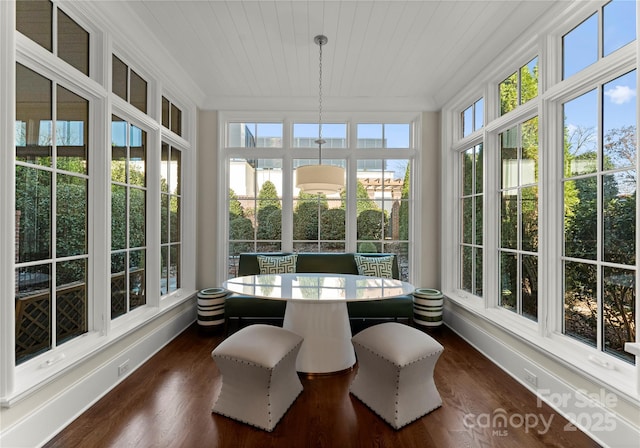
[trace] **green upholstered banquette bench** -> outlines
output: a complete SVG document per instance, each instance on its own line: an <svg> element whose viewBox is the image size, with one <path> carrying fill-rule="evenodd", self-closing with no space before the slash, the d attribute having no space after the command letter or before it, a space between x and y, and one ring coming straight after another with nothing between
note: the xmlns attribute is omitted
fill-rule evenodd
<svg viewBox="0 0 640 448"><path fill-rule="evenodd" d="M354 319L378 319L383 318L396 320L400 318L411 320L413 313L413 295L408 295L379 301L351 302L347 303L349 318ZM225 305L225 316L229 319L244 319L283 318L286 305L285 301L268 300L240 294L233 294L227 297ZM354 253L297 253L296 272L319 273L359 274L356 262ZM282 252L276 253L244 253L239 255L238 276L256 275L261 273L257 255L273 257L283 256L292 254ZM361 253L366 257L376 257L393 256L392 269L392 277L396 279L400 278L397 260L394 254L378 253Z"/></svg>

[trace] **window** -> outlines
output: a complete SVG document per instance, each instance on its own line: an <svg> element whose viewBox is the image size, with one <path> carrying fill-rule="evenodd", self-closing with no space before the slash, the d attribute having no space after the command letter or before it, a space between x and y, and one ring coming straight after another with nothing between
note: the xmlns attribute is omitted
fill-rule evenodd
<svg viewBox="0 0 640 448"><path fill-rule="evenodd" d="M176 105L171 103L168 99L163 96L162 99L162 125L178 135L182 136L182 112Z"/></svg>
<svg viewBox="0 0 640 448"><path fill-rule="evenodd" d="M443 166L457 169L443 174L443 215L456 217L459 226L443 226L443 247L458 247L456 251L443 250L442 263L453 273L442 272L442 292L460 307L503 329L550 359L561 359L581 370L586 377L635 398L638 369L636 357L624 350L625 343L637 341L638 304L635 292L638 275L637 244L637 130L638 118L636 30L634 25L637 2L613 1L597 6L584 5L567 18L566 29L552 30L538 42L562 50L562 58L553 50L533 59L518 55L519 47L508 47L515 70L506 80L491 67L476 76L480 79L442 109L445 129L461 129L456 133L444 133ZM479 91L492 92L498 87L501 109L490 110L484 117L484 133L472 133L473 107L460 102ZM549 79L538 79L538 66L548 66ZM520 48L526 56L533 50L530 44ZM449 210L448 203L458 202L455 212Z"/></svg>
<svg viewBox="0 0 640 448"><path fill-rule="evenodd" d="M533 320L537 320L538 294L538 119L535 117L500 134L501 183L499 192L501 205L499 258L500 268L500 292L499 305L504 308Z"/></svg>
<svg viewBox="0 0 640 448"><path fill-rule="evenodd" d="M229 244L230 274L234 274L235 264L238 255L243 252L277 251L281 250L282 204L281 196L282 188L282 159L255 159L233 158L229 163L230 174L229 179Z"/></svg>
<svg viewBox="0 0 640 448"><path fill-rule="evenodd" d="M180 288L181 284L180 280L181 230L181 188L182 166L181 162L182 154L178 149L163 142L161 152L161 182L160 187L161 197L161 280L160 291L163 296Z"/></svg>
<svg viewBox="0 0 640 448"><path fill-rule="evenodd" d="M410 161L405 159L370 159L357 161L356 222L357 251L366 253L371 252L396 253L401 271L407 267L409 252L409 226L411 210L409 197L410 177ZM404 279L409 273L404 272Z"/></svg>
<svg viewBox="0 0 640 448"><path fill-rule="evenodd" d="M410 126L408 123L392 124L377 124L361 123L356 125L357 139L357 148L410 148Z"/></svg>
<svg viewBox="0 0 640 448"><path fill-rule="evenodd" d="M283 145L283 128L282 123L230 123L227 127L227 146L232 147L248 148L250 147L281 148Z"/></svg>
<svg viewBox="0 0 640 448"><path fill-rule="evenodd" d="M54 7L50 0L17 0L16 5L16 29L47 50L53 53L86 75L89 76L89 33L58 7ZM53 29L57 29L57 40L53 39ZM53 27L54 17L57 17L57 27ZM53 47L56 42L56 48Z"/></svg>
<svg viewBox="0 0 640 448"><path fill-rule="evenodd" d="M614 0L607 4L600 10L589 17L568 33L564 35L562 40L563 58L563 79L566 79L598 61L600 57L605 57L626 45L636 40L636 1ZM598 21L602 14L602 26Z"/></svg>
<svg viewBox="0 0 640 448"><path fill-rule="evenodd" d="M131 104L141 111L147 114L147 82L139 75L116 56L112 54L112 92Z"/></svg>
<svg viewBox="0 0 640 448"><path fill-rule="evenodd" d="M15 308L16 312L16 363L19 364L43 352L49 351L86 332L88 327L87 279L89 258L88 236L88 165L89 101L18 63L16 69L16 164L15 168L16 284Z"/></svg>
<svg viewBox="0 0 640 448"><path fill-rule="evenodd" d="M284 142L284 156L282 150L268 151L273 135L281 136L282 125L238 122L231 121L226 124L229 157L228 198L229 220L228 275L233 276L237 271L237 257L241 252L258 251L328 252L389 252L397 254L403 279L409 279L410 226L412 207L410 191L410 170L415 150L408 148L413 125L409 123L376 125L380 134L370 152L354 154L356 148L350 147L348 136L367 128L360 124L336 123L323 124L323 164L339 166L347 169L349 157L353 160L352 176L356 189L351 200L347 191L329 195L313 195L295 189L297 167L318 164L317 151L319 124L302 120L285 124L292 127L291 142ZM386 155L390 155L383 146L383 140L392 143L394 158L381 156L380 150ZM261 158L256 158L246 148L259 147Z"/></svg>
<svg viewBox="0 0 640 448"><path fill-rule="evenodd" d="M293 128L293 148L318 148L317 142L320 130L318 123L294 123ZM347 148L347 127L345 123L322 123L322 138L326 142L322 144L324 148Z"/></svg>
<svg viewBox="0 0 640 448"><path fill-rule="evenodd" d="M146 304L146 232L147 222L146 204L147 186L146 175L147 165L146 132L113 115L112 120L111 194L111 319L116 318L136 308Z"/></svg>
<svg viewBox="0 0 640 448"><path fill-rule="evenodd" d="M461 152L462 182L462 195L460 199L461 214L462 220L461 227L462 231L461 240L461 257L460 264L462 272L460 277L461 283L461 289L477 296L483 295L483 225L483 144L481 143Z"/></svg>
<svg viewBox="0 0 640 448"><path fill-rule="evenodd" d="M522 67L499 84L500 106L500 115L503 115L513 110L519 105L523 104L538 96L538 58L536 57Z"/></svg>
<svg viewBox="0 0 640 448"><path fill-rule="evenodd" d="M636 161L636 72L635 70L599 86L595 89L563 104L565 137L563 193L564 197L564 248L563 252L564 302L563 333L577 340L630 362L634 362L634 357L624 351L624 342L635 340L635 290L636 252L635 239L637 182Z"/></svg>
<svg viewBox="0 0 640 448"><path fill-rule="evenodd" d="M482 128L484 120L483 99L481 98L472 105L467 108L463 111L461 116L462 122L462 137L465 137Z"/></svg>

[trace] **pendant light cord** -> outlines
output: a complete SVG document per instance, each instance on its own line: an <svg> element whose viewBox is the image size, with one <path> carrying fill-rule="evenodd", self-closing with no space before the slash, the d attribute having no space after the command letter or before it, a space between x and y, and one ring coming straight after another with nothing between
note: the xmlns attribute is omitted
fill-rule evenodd
<svg viewBox="0 0 640 448"><path fill-rule="evenodd" d="M322 46L327 43L327 38L324 36L316 36L315 40L319 47L319 112L319 137L316 142L319 146L319 165L322 165L322 145L324 142L322 138L322 72L323 74L322 65Z"/></svg>

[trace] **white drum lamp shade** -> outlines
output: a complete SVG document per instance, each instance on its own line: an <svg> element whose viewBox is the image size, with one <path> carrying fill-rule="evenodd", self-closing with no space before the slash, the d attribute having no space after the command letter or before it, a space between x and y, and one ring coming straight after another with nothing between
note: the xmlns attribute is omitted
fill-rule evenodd
<svg viewBox="0 0 640 448"><path fill-rule="evenodd" d="M329 165L308 165L296 168L296 187L307 193L314 194L325 194L325 195L337 193L344 187L345 181L345 170L341 167Z"/></svg>

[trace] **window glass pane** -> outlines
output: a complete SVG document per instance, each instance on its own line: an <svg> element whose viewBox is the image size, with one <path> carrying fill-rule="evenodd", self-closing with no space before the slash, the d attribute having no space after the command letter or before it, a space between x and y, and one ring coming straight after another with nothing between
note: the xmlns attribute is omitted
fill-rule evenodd
<svg viewBox="0 0 640 448"><path fill-rule="evenodd" d="M160 291L161 295L166 295L169 291L169 266L168 268L169 262L169 246L162 246L161 249L161 282Z"/></svg>
<svg viewBox="0 0 640 448"><path fill-rule="evenodd" d="M51 126L52 114L52 82L31 70L17 63L16 66L16 160L41 165L50 166L53 138Z"/></svg>
<svg viewBox="0 0 640 448"><path fill-rule="evenodd" d="M357 148L384 148L383 137L383 128L382 124L362 124L357 124L356 130L357 134Z"/></svg>
<svg viewBox="0 0 640 448"><path fill-rule="evenodd" d="M520 68L520 93L521 95L520 104L523 104L536 97L538 92L538 58L536 57L532 61Z"/></svg>
<svg viewBox="0 0 640 448"><path fill-rule="evenodd" d="M256 130L258 138L257 146L262 147L266 147L281 148L283 144L283 127L282 123L256 123Z"/></svg>
<svg viewBox="0 0 640 448"><path fill-rule="evenodd" d="M75 176L58 174L56 185L56 227L57 231L56 240L56 254L59 258L87 253L88 199L88 184L87 179Z"/></svg>
<svg viewBox="0 0 640 448"><path fill-rule="evenodd" d="M511 311L517 312L517 307L518 279L517 274L518 256L512 253L500 252L500 306Z"/></svg>
<svg viewBox="0 0 640 448"><path fill-rule="evenodd" d="M500 106L500 116L516 108L518 104L518 73L516 72L499 84Z"/></svg>
<svg viewBox="0 0 640 448"><path fill-rule="evenodd" d="M112 116L112 138L111 173L111 181L125 183L127 179L126 173L127 163L127 132L128 124L116 116Z"/></svg>
<svg viewBox="0 0 640 448"><path fill-rule="evenodd" d="M385 124L384 126L385 148L410 148L410 125L407 123L403 124Z"/></svg>
<svg viewBox="0 0 640 448"><path fill-rule="evenodd" d="M130 103L134 106L140 110L145 113L147 112L147 82L133 70L130 70L130 80L131 84L130 91Z"/></svg>
<svg viewBox="0 0 640 448"><path fill-rule="evenodd" d="M473 197L463 198L462 213L462 230L463 232L462 237L462 242L468 244L473 244Z"/></svg>
<svg viewBox="0 0 640 448"><path fill-rule="evenodd" d="M475 156L475 152L474 148L470 148L462 154L463 170L463 195L469 195L473 193L474 169Z"/></svg>
<svg viewBox="0 0 640 448"><path fill-rule="evenodd" d="M169 203L170 195L165 194L161 194L161 243L163 244L169 242L169 222L171 218L169 211Z"/></svg>
<svg viewBox="0 0 640 448"><path fill-rule="evenodd" d="M177 134L177 135L181 135L182 125L182 121L181 110L172 104L171 107L171 131Z"/></svg>
<svg viewBox="0 0 640 448"><path fill-rule="evenodd" d="M510 129L500 134L501 148L501 187L504 189L512 188L519 185L518 172L519 165L518 156L518 145L519 147L518 130L517 126Z"/></svg>
<svg viewBox="0 0 640 448"><path fill-rule="evenodd" d="M126 101L127 101L128 97L128 66L122 62L119 58L112 54L112 92L114 93Z"/></svg>
<svg viewBox="0 0 640 448"><path fill-rule="evenodd" d="M473 132L473 107L469 107L463 111L462 115L462 119L463 137L465 137Z"/></svg>
<svg viewBox="0 0 640 448"><path fill-rule="evenodd" d="M521 289L522 299L522 315L537 322L538 302L538 256L526 255L522 254L522 285Z"/></svg>
<svg viewBox="0 0 640 448"><path fill-rule="evenodd" d="M473 198L475 205L475 239L474 244L481 245L483 244L483 207L482 196L477 195Z"/></svg>
<svg viewBox="0 0 640 448"><path fill-rule="evenodd" d="M142 247L146 245L145 229L146 225L146 192L138 188L129 188L130 199L129 210L129 247Z"/></svg>
<svg viewBox="0 0 640 448"><path fill-rule="evenodd" d="M603 19L603 55L606 56L611 53L636 39L636 12L637 2L626 0L613 0L604 6Z"/></svg>
<svg viewBox="0 0 640 448"><path fill-rule="evenodd" d="M595 260L597 255L597 197L598 189L596 175L564 182L564 254L568 257Z"/></svg>
<svg viewBox="0 0 640 448"><path fill-rule="evenodd" d="M589 345L596 347L597 322L598 318L597 293L597 265L565 261L564 266L564 333Z"/></svg>
<svg viewBox="0 0 640 448"><path fill-rule="evenodd" d="M126 263L127 253L125 252L111 254L111 318L114 319L128 312L127 307L128 285L129 281L126 271L127 261Z"/></svg>
<svg viewBox="0 0 640 448"><path fill-rule="evenodd" d="M475 186L474 184L476 194L481 194L483 191L483 144L481 143L475 147L476 156L475 165Z"/></svg>
<svg viewBox="0 0 640 448"><path fill-rule="evenodd" d="M169 212L170 214L170 242L180 242L181 240L180 228L181 206L181 198L177 196L171 195L170 198Z"/></svg>
<svg viewBox="0 0 640 448"><path fill-rule="evenodd" d="M473 248L470 246L462 246L462 265L461 288L469 293L473 293Z"/></svg>
<svg viewBox="0 0 640 448"><path fill-rule="evenodd" d="M604 136L603 157L603 169L608 170L618 168L636 166L636 105L637 101L636 76L635 70L603 85L603 132Z"/></svg>
<svg viewBox="0 0 640 448"><path fill-rule="evenodd" d="M483 263L482 248L474 248L473 251L475 255L475 289L474 294L478 296L482 297L483 293Z"/></svg>
<svg viewBox="0 0 640 448"><path fill-rule="evenodd" d="M146 250L138 250L136 251L131 251L129 261L129 309L132 310L142 305L146 304L146 280L145 276L146 260Z"/></svg>
<svg viewBox="0 0 640 448"><path fill-rule="evenodd" d="M57 108L56 137L57 155L56 164L58 169L84 174L88 173L88 126L89 102L85 99L59 86L57 86Z"/></svg>
<svg viewBox="0 0 640 448"><path fill-rule="evenodd" d="M501 239L501 247L504 248L517 249L518 227L518 208L517 206L518 190L516 189L502 191L502 195L500 235Z"/></svg>
<svg viewBox="0 0 640 448"><path fill-rule="evenodd" d="M636 323L634 310L636 306L636 292L635 271L617 268L603 267L603 308L604 336L603 346L605 351L632 363L634 362L633 355L624 350L624 342L634 342L636 337Z"/></svg>
<svg viewBox="0 0 640 448"><path fill-rule="evenodd" d="M87 332L87 318L88 314L87 293L87 259L79 259L57 263L56 274L58 286L56 292L56 338L57 346Z"/></svg>
<svg viewBox="0 0 640 448"><path fill-rule="evenodd" d="M334 245L328 245L324 247L336 249L344 246L345 234L345 220L346 218L345 209L341 206L340 201L333 201L329 201L329 208L326 210L321 210L320 223L320 239L323 240L342 241L342 243L337 243Z"/></svg>
<svg viewBox="0 0 640 448"><path fill-rule="evenodd" d="M603 255L604 261L632 266L635 265L635 242L636 192L636 170L630 170L602 176L603 190L603 227L602 231L603 243Z"/></svg>
<svg viewBox="0 0 640 448"><path fill-rule="evenodd" d="M564 36L562 40L563 44L563 79L570 77L598 60L598 15L594 14Z"/></svg>
<svg viewBox="0 0 640 448"><path fill-rule="evenodd" d="M535 117L523 123L521 127L522 139L522 151L520 163L520 174L519 185L525 185L539 182L538 181L538 117Z"/></svg>
<svg viewBox="0 0 640 448"><path fill-rule="evenodd" d="M50 349L52 342L52 335L51 324L52 320L51 309L51 264L25 267L16 269L15 328L15 350L16 364L18 365L35 356Z"/></svg>
<svg viewBox="0 0 640 448"><path fill-rule="evenodd" d="M133 185L142 186L146 186L146 139L147 133L133 125L130 128L130 146L129 183Z"/></svg>
<svg viewBox="0 0 640 448"><path fill-rule="evenodd" d="M163 192L169 192L170 173L169 166L169 162L170 152L169 145L165 143L162 143L161 148L161 166L160 171L161 175L160 190Z"/></svg>
<svg viewBox="0 0 640 448"><path fill-rule="evenodd" d="M293 147L298 148L318 148L317 139L318 141L319 131L319 123L294 123L293 128ZM346 123L322 123L322 137L325 141L323 148L347 148L346 133Z"/></svg>
<svg viewBox="0 0 640 448"><path fill-rule="evenodd" d="M595 172L597 168L598 101L597 90L592 90L564 104L563 110L564 116L564 133L565 177L573 176Z"/></svg>
<svg viewBox="0 0 640 448"><path fill-rule="evenodd" d="M16 166L16 211L16 232L18 236L16 251L18 255L18 262L26 262L51 258L51 217L52 173L35 168Z"/></svg>
<svg viewBox="0 0 640 448"><path fill-rule="evenodd" d="M125 249L127 246L127 227L127 190L125 186L111 184L111 249L116 250Z"/></svg>
<svg viewBox="0 0 640 448"><path fill-rule="evenodd" d="M162 124L165 128L169 128L170 126L170 103L168 99L166 99L163 95L162 100Z"/></svg>
<svg viewBox="0 0 640 448"><path fill-rule="evenodd" d="M181 152L173 147L171 151L170 174L170 182L169 191L174 194L181 195Z"/></svg>
<svg viewBox="0 0 640 448"><path fill-rule="evenodd" d="M49 51L52 52L52 26L53 6L50 0L18 0L16 3L16 29L23 34Z"/></svg>
<svg viewBox="0 0 640 448"><path fill-rule="evenodd" d="M480 130L484 125L484 102L482 98L474 104L474 130Z"/></svg>
<svg viewBox="0 0 640 448"><path fill-rule="evenodd" d="M180 251L181 245L176 244L170 246L170 257L169 280L169 292L175 291L181 287L180 276L181 265L180 256Z"/></svg>
<svg viewBox="0 0 640 448"><path fill-rule="evenodd" d="M537 252L538 248L538 186L533 186L531 187L526 187L521 189L521 221L522 219L521 232L522 250L526 251Z"/></svg>
<svg viewBox="0 0 640 448"><path fill-rule="evenodd" d="M307 197L307 199L294 201L293 232L293 240L311 240L308 246L309 250L314 251L314 244L317 248L318 236L318 217L321 212L328 209L328 205L326 199L321 195L317 195L313 198L303 193L300 197Z"/></svg>
<svg viewBox="0 0 640 448"><path fill-rule="evenodd" d="M86 75L89 76L89 33L86 31L62 11L58 8L58 32L57 53L59 57Z"/></svg>

